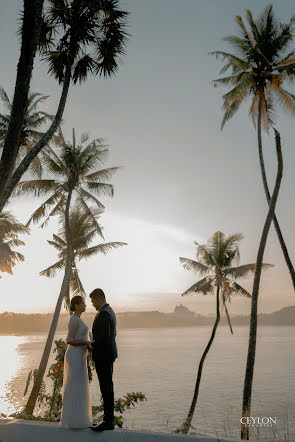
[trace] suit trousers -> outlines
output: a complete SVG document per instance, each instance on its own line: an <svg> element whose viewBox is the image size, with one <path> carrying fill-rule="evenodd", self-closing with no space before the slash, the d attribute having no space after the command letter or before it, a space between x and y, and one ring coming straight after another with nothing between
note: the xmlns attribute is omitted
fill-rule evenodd
<svg viewBox="0 0 295 442"><path fill-rule="evenodd" d="M114 421L114 393L112 375L113 377L113 361L109 360L102 360L95 360L95 364L97 375L99 380L100 388L103 400L104 410L104 416L103 421L109 424L113 425Z"/></svg>

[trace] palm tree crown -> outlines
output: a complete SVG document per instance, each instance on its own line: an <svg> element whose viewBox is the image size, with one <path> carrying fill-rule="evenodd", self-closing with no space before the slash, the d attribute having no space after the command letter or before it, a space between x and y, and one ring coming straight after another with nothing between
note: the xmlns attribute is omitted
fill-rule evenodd
<svg viewBox="0 0 295 442"><path fill-rule="evenodd" d="M274 123L274 106L277 101L283 109L295 116L295 96L283 87L283 83L287 80L293 80L295 73L295 51L288 49L294 37L294 17L287 24L283 24L276 20L271 6L268 6L259 19L255 21L250 10L246 10L247 21L249 26L249 30L240 16L236 16L236 22L239 26L240 36L232 35L224 38L235 50L234 54L222 51L215 51L211 53L223 59L225 63L220 72L222 74L230 69L232 75L218 79L212 83L216 86L222 85L231 87L230 91L223 96L224 117L222 123L222 127L238 110L240 106L247 98L251 98L251 104L249 113L255 127L258 116L260 106L263 125L266 130Z"/></svg>
<svg viewBox="0 0 295 442"><path fill-rule="evenodd" d="M249 292L235 281L237 278L244 277L251 273L255 273L256 264L248 264L240 266L233 266L239 262L239 250L238 245L243 237L241 234L233 234L226 237L224 233L217 231L209 240L207 244L201 245L197 243L197 254L196 252L197 261L185 258L180 258L180 261L186 270L192 270L197 272L204 277L193 285L182 294L182 296L198 293L205 295L209 293L213 293L215 288L219 288L221 293L222 301L227 317L231 329L230 321L226 305L226 302L230 302L232 296L239 295L250 298L251 296ZM263 268L268 268L270 264L263 264Z"/></svg>
<svg viewBox="0 0 295 442"><path fill-rule="evenodd" d="M74 207L70 213L70 239L72 246L73 254L69 287L65 297L66 306L69 306L70 302L70 291L73 296L78 294L86 297L86 294L82 283L79 277L79 272L77 266L77 262L94 256L99 253L105 254L110 250L127 244L123 242L117 242L101 243L90 247L90 245L97 233L97 229L93 227L93 219L86 213L82 211L78 207ZM51 245L58 251L58 256L59 260L51 266L40 272L40 275L50 277L54 277L59 269L60 270L65 269L67 257L67 247L65 223L64 216L60 217L61 228L58 235L53 234L53 240L47 242ZM99 216L100 212L94 212L93 215L96 219Z"/></svg>
<svg viewBox="0 0 295 442"><path fill-rule="evenodd" d="M18 234L28 234L30 229L17 221L15 217L11 213L7 212L2 212L0 215L0 271L8 273L13 275L12 269L18 261L24 261L24 256L20 253L13 250L12 251L12 247L17 247L25 244L24 242L18 238Z"/></svg>
<svg viewBox="0 0 295 442"><path fill-rule="evenodd" d="M92 220L93 226L103 238L102 231L92 211L88 205L89 202L93 203L101 212L105 207L97 197L104 195L109 196L113 196L113 185L106 182L119 167L107 168L100 168L105 163L108 150L103 144L101 139L95 139L88 143L88 134L82 134L79 145L77 144L74 129L73 134L72 143L66 143L60 130L59 143L55 150L48 146L42 153L42 161L45 173L50 177L45 179L25 181L20 183L17 188L17 194L32 193L37 196L50 193L50 197L44 202L40 206L32 215L28 222L28 226L31 222L39 222L40 219L46 218L40 227L44 227L52 216L62 213L66 207L67 196L71 193L75 198L76 202Z"/></svg>
<svg viewBox="0 0 295 442"><path fill-rule="evenodd" d="M74 83L85 81L89 73L96 75L110 76L115 73L118 67L117 57L124 54L124 48L127 36L125 31L127 12L118 9L119 0L71 0L49 0L49 5L43 17L39 47L49 65L49 71L61 83L64 79L67 66L71 66L71 73Z"/></svg>
<svg viewBox="0 0 295 442"><path fill-rule="evenodd" d="M34 146L42 137L45 133L41 131L42 126L50 120L52 119L52 116L44 111L38 110L39 105L49 97L38 93L30 93L27 102L25 113L23 128L21 132L20 143L17 160L15 166L16 167L20 161ZM0 150L2 150L9 126L12 104L5 90L1 86L0 91L0 97L7 111L7 113L0 114ZM30 171L34 176L41 177L42 171L42 165L39 156L35 157L30 166Z"/></svg>

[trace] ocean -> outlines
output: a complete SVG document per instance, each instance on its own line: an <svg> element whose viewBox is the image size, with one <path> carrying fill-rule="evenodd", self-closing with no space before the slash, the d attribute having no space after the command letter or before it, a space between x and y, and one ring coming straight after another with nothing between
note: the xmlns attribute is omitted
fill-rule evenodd
<svg viewBox="0 0 295 442"><path fill-rule="evenodd" d="M199 361L211 334L211 327L196 327L119 330L117 339L119 356L114 366L114 379L115 397L122 397L128 392L142 391L146 396L147 400L124 412L124 426L131 429L143 429L166 432L172 432L182 423L186 416L192 399ZM193 421L194 433L228 437L239 437L243 386L248 342L248 327L235 327L233 336L228 327L220 326L217 331L215 339L204 364L198 401ZM276 327L259 327L258 332L256 360L253 387L251 417L273 417L272 425L253 426L253 432L262 439L271 434L275 441L286 435L285 440L291 440L295 434L295 328L282 326ZM38 366L46 337L45 333L31 335L17 336L0 336L1 359L0 364L0 413L8 414L21 410L26 401L23 394L29 370ZM100 394L96 373L91 386L92 403L98 405ZM65 338L66 333L57 333L56 339ZM50 364L55 357L51 355Z"/></svg>

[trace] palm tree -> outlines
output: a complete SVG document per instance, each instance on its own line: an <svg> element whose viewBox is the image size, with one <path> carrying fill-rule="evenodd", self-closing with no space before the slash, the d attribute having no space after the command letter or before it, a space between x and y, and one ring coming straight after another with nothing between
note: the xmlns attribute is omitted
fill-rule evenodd
<svg viewBox="0 0 295 442"><path fill-rule="evenodd" d="M280 135L276 130L275 132L276 150L278 164L276 180L274 189L269 206L269 208L262 233L257 256L255 273L252 294L251 307L250 324L248 348L247 361L244 383L242 412L242 417L250 417L252 387L254 370L256 350L257 322L257 312L259 289L261 273L263 265L262 262L265 248L270 227L274 214L282 177L283 169L283 165ZM249 440L249 426L241 424L241 439Z"/></svg>
<svg viewBox="0 0 295 442"><path fill-rule="evenodd" d="M47 224L51 217L58 214L64 213L66 241L67 245L67 256L64 277L44 351L40 364L38 374L35 380L33 388L25 409L26 414L31 415L33 411L48 361L45 356L50 353L62 302L66 295L71 274L71 265L73 258L73 251L70 239L70 208L72 200L88 215L96 232L103 238L102 230L93 212L87 202L93 202L98 210L105 209L97 197L102 195L113 196L113 186L106 182L118 168L100 169L105 162L105 155L108 150L102 143L102 139L96 139L85 145L88 140L88 135L82 134L80 144L76 145L76 139L74 129L72 144L66 143L61 132L59 137L60 143L56 151L50 147L46 147L46 151L42 151L42 161L45 171L50 177L46 179L38 179L21 182L17 188L17 195L32 193L37 196L45 194L50 195L33 214L26 225L32 222L38 222L41 218L45 219L41 225L42 228Z"/></svg>
<svg viewBox="0 0 295 442"><path fill-rule="evenodd" d="M286 80L293 80L295 75L295 49L287 50L294 37L294 17L286 25L277 21L272 10L272 6L268 6L258 20L254 21L251 11L247 10L246 15L249 26L248 30L241 16L236 16L236 22L239 26L240 36L229 36L224 38L235 50L234 54L222 51L215 51L211 53L223 59L225 63L220 72L222 74L230 69L232 75L217 79L213 82L215 86L226 86L232 88L223 97L224 114L221 128L223 128L226 122L233 117L243 103L249 98L251 102L249 113L252 119L254 126L257 130L259 158L263 183L268 205L270 204L270 195L263 156L261 132L263 127L267 132L274 122L274 112L276 103L284 110L295 116L295 96L283 87ZM295 289L295 272L276 216L274 215L273 222L291 277L294 289Z"/></svg>
<svg viewBox="0 0 295 442"><path fill-rule="evenodd" d="M69 308L70 302L70 294L86 296L84 288L79 276L79 271L76 263L84 259L88 259L99 253L107 254L110 250L128 244L121 242L116 242L102 243L89 247L98 232L93 225L93 217L97 218L101 211L93 211L92 216L84 212L77 206L71 210L69 223L70 227L70 240L73 253L70 265L70 277L64 298L67 308ZM65 270L67 266L68 253L65 217L61 214L59 219L61 228L58 235L53 234L53 241L48 241L58 252L58 261L44 270L40 272L41 276L54 277L59 270ZM45 370L50 355L51 347L46 344L42 357L39 369L35 375L33 390L36 383L36 379L40 377L40 367L44 365L46 360ZM30 396L31 399L28 402L24 411L27 414L32 414L33 410L31 404L34 398ZM60 308L56 308L51 324L57 323L59 318ZM56 327L51 325L48 338L52 342L54 338Z"/></svg>
<svg viewBox="0 0 295 442"><path fill-rule="evenodd" d="M227 318L231 333L233 333L229 316L226 305L231 299L231 297L239 295L249 298L252 298L249 292L236 282L236 279L243 277L255 271L256 264L248 264L240 266L233 266L239 262L239 251L238 244L243 238L241 234L233 234L226 237L224 233L218 231L208 240L207 244L201 245L197 243L197 251L196 255L197 261L185 258L180 258L180 261L186 270L192 270L204 277L194 284L181 295L184 296L197 293L205 295L216 292L216 318L210 338L200 361L198 371L192 402L186 420L177 431L182 433L187 434L190 428L197 402L202 373L203 365L214 339L218 324L220 320L220 296L225 309ZM263 264L263 269L270 266L267 264Z"/></svg>
<svg viewBox="0 0 295 442"><path fill-rule="evenodd" d="M73 256L71 266L71 273L70 280L67 292L65 296L65 305L69 309L70 301L70 296L81 295L85 298L86 294L84 288L79 276L79 271L77 267L77 263L84 259L88 259L99 253L107 254L110 250L128 244L121 242L116 242L102 243L89 247L97 233L96 228L93 228L93 221L89 214L82 211L78 207L74 207L70 213L70 239L73 252ZM40 272L40 275L48 277L55 277L59 270L64 270L66 266L67 254L67 244L64 217L61 216L60 221L62 225L58 235L53 234L53 239L47 242L51 245L58 251L58 261L47 268ZM100 211L94 212L92 216L99 217Z"/></svg>
<svg viewBox="0 0 295 442"><path fill-rule="evenodd" d="M18 222L14 216L9 212L4 212L0 214L0 272L5 272L10 274L14 274L12 270L18 261L24 261L24 256L20 253L13 250L12 248L24 245L24 242L18 238L19 234L29 234L29 228Z"/></svg>
<svg viewBox="0 0 295 442"><path fill-rule="evenodd" d="M16 185L29 166L32 161L50 140L60 125L68 94L70 83L85 82L90 74L109 77L115 74L118 69L118 58L123 55L127 36L125 31L127 12L118 9L118 0L71 0L48 0L48 6L43 15L39 44L39 49L44 59L49 64L49 73L55 77L62 86L62 93L56 114L47 132L27 154L12 174L12 163L14 164L19 145L12 143L8 135L5 142L0 163L0 213L4 206ZM13 103L13 112L15 103Z"/></svg>
<svg viewBox="0 0 295 442"><path fill-rule="evenodd" d="M2 212L4 205L9 200L9 195L5 196L5 186L13 171L18 152L21 134L24 124L24 120L26 111L34 60L40 38L40 34L42 17L43 6L44 0L24 0L22 13L20 35L21 33L21 47L17 70L14 95L11 111L11 115L3 150L0 161L0 212Z"/></svg>
<svg viewBox="0 0 295 442"><path fill-rule="evenodd" d="M42 137L45 133L40 131L41 127L49 120L53 117L44 111L37 110L39 105L49 97L38 93L30 93L27 101L27 105L25 109L25 114L23 126L20 137L19 149L14 168L19 164L21 159L26 155ZM0 114L0 151L2 150L6 138L11 117L12 104L4 88L0 87L0 97L8 113L4 114ZM36 156L30 164L29 169L34 176L41 178L42 172L42 165L39 156Z"/></svg>

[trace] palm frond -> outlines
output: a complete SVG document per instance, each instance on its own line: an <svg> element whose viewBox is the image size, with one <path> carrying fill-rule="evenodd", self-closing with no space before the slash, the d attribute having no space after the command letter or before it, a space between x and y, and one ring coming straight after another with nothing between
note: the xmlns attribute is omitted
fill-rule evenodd
<svg viewBox="0 0 295 442"><path fill-rule="evenodd" d="M76 267L73 267L70 279L70 289L73 297L74 296L79 295L85 297L86 297L86 293L83 286L81 281L79 277L79 273Z"/></svg>
<svg viewBox="0 0 295 442"><path fill-rule="evenodd" d="M232 267L225 269L224 273L226 276L230 276L234 278L239 278L247 276L247 275L255 273L256 267L256 263L251 263L253 264L248 264L236 267ZM274 266L271 264L264 264L263 262L262 266L262 270L266 270Z"/></svg>
<svg viewBox="0 0 295 442"><path fill-rule="evenodd" d="M16 192L14 192L18 195L25 195L29 193L33 193L35 197L36 196L39 196L45 194L49 192L57 189L60 185L60 183L52 179L35 179L37 180L24 181L19 183L16 188Z"/></svg>
<svg viewBox="0 0 295 442"><path fill-rule="evenodd" d="M121 168L119 167L113 167L111 168L103 169L93 173L86 175L85 178L86 181L108 180L112 177L115 172Z"/></svg>
<svg viewBox="0 0 295 442"><path fill-rule="evenodd" d="M83 196L80 195L80 197L77 202L79 205L79 207L81 207L89 217L91 220L93 228L95 228L97 232L102 239L104 239L103 232L102 234L102 229L98 222L96 218L96 216L84 200Z"/></svg>
<svg viewBox="0 0 295 442"><path fill-rule="evenodd" d="M213 282L213 278L207 276L194 284L182 294L182 296L191 295L197 293L199 293L205 295L208 293L212 293L214 288Z"/></svg>
<svg viewBox="0 0 295 442"><path fill-rule="evenodd" d="M65 259L62 259L47 268L43 270L39 273L42 276L44 276L52 278L56 276L57 271L61 270L65 268Z"/></svg>
<svg viewBox="0 0 295 442"><path fill-rule="evenodd" d="M57 192L52 195L34 211L27 223L27 227L28 226L33 222L34 223L38 223L43 217L47 217L47 210L53 205L57 203L61 195Z"/></svg>
<svg viewBox="0 0 295 442"><path fill-rule="evenodd" d="M251 294L245 289L242 286L235 282L231 282L232 293L230 294L236 294L249 298L251 298Z"/></svg>
<svg viewBox="0 0 295 442"><path fill-rule="evenodd" d="M210 271L212 269L211 268L204 264L203 264L200 262L185 258L181 257L180 256L180 261L185 269L188 270L192 270L198 273L200 273L200 275L204 275Z"/></svg>
<svg viewBox="0 0 295 442"><path fill-rule="evenodd" d="M93 192L98 195L101 195L108 196L112 197L114 193L114 188L112 184L105 183L101 182L84 182L83 185L85 191L85 187L91 192Z"/></svg>
<svg viewBox="0 0 295 442"><path fill-rule="evenodd" d="M98 253L102 253L102 254L106 255L110 250L115 249L128 244L123 242L110 242L108 243L103 243L77 252L76 256L79 260L84 259L90 258Z"/></svg>

